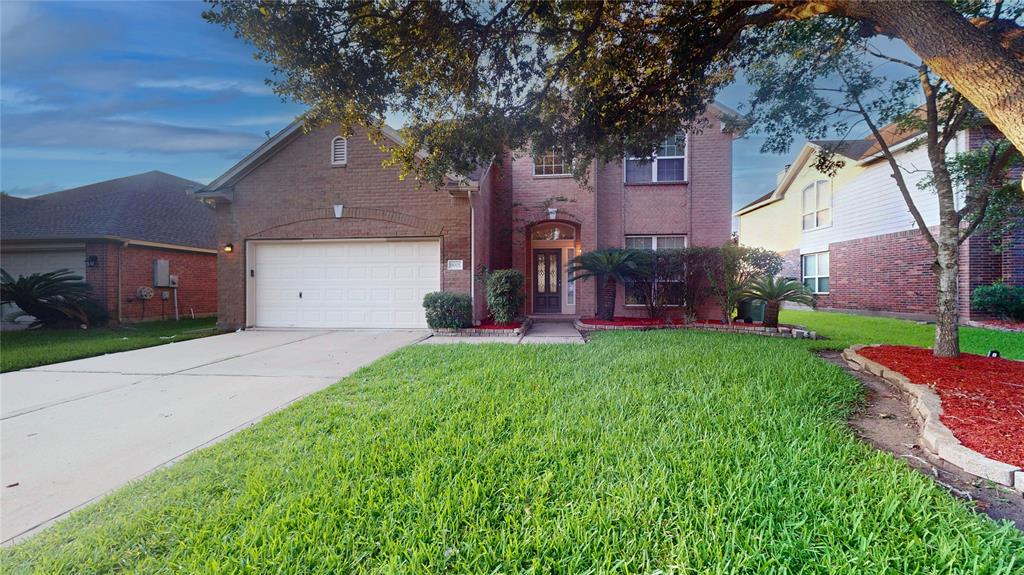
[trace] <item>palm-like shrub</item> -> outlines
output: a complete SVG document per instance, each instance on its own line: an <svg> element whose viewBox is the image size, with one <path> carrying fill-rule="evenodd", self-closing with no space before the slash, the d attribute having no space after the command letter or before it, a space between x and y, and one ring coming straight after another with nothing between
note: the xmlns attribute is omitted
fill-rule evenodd
<svg viewBox="0 0 1024 575"><path fill-rule="evenodd" d="M601 297L597 315L599 319L609 320L613 319L616 300L617 283L624 283L637 276L640 264L644 261L642 254L636 250L613 248L609 248L585 253L571 260L569 266L570 281L593 278L598 282Z"/></svg>
<svg viewBox="0 0 1024 575"><path fill-rule="evenodd" d="M89 323L87 309L92 288L81 277L66 269L62 269L51 272L31 274L14 279L6 270L0 270L0 303L13 303L26 313L37 318L34 325L41 324L47 326L73 323Z"/></svg>
<svg viewBox="0 0 1024 575"><path fill-rule="evenodd" d="M751 280L743 293L746 298L765 300L765 310L763 323L765 327L777 327L780 309L782 302L789 302L802 304L814 307L816 303L815 297L806 288L803 284L797 281L780 277L764 276Z"/></svg>

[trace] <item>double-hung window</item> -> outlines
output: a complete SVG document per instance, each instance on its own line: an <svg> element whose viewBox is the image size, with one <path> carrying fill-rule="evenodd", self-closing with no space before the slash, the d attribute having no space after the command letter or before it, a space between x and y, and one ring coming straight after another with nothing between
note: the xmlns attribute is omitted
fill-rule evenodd
<svg viewBox="0 0 1024 575"><path fill-rule="evenodd" d="M627 184L657 183L668 182L682 182L686 180L685 161L686 138L684 133L677 133L660 144L652 156L645 158L626 157L624 180Z"/></svg>
<svg viewBox="0 0 1024 575"><path fill-rule="evenodd" d="M806 288L813 293L820 294L828 294L830 289L829 280L830 257L828 251L802 255L802 268L803 282Z"/></svg>
<svg viewBox="0 0 1024 575"><path fill-rule="evenodd" d="M810 230L830 226L832 222L832 201L831 186L829 180L820 180L805 187L802 194L803 202L802 230Z"/></svg>
<svg viewBox="0 0 1024 575"><path fill-rule="evenodd" d="M625 237L625 248L634 249L663 250L685 248L687 244L685 235L636 235ZM628 282L625 286L625 302L627 306L645 306L645 299L643 289L658 290L658 285L642 286ZM681 280L668 280L669 285L663 287L663 292L672 305L678 305L682 303L684 286Z"/></svg>
<svg viewBox="0 0 1024 575"><path fill-rule="evenodd" d="M534 159L534 176L546 176L567 175L571 175L570 165L566 162L560 149L550 149L545 151Z"/></svg>

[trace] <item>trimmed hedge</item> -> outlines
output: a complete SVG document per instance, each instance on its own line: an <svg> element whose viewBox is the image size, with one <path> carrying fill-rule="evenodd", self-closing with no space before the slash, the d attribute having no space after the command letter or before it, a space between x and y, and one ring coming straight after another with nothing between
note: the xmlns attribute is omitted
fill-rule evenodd
<svg viewBox="0 0 1024 575"><path fill-rule="evenodd" d="M514 322L518 316L519 310L525 300L524 288L525 280L524 275L518 270L510 269L492 271L487 277L486 286L486 296L487 306L496 324L506 324Z"/></svg>
<svg viewBox="0 0 1024 575"><path fill-rule="evenodd" d="M445 328L454 329L468 327L472 324L472 301L470 295L466 294L445 292L431 292L424 296L423 305L426 310L426 319L429 327L434 329Z"/></svg>
<svg viewBox="0 0 1024 575"><path fill-rule="evenodd" d="M972 293L972 304L975 308L992 313L1005 319L1010 319L1018 321L1024 321L1024 287L1008 285L1003 283L995 283L990 285L977 287Z"/></svg>

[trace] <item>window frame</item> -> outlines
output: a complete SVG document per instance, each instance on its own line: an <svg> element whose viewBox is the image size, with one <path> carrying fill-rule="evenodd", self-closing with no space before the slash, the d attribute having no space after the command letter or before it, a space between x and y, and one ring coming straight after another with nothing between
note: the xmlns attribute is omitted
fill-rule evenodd
<svg viewBox="0 0 1024 575"><path fill-rule="evenodd" d="M343 136L337 136L331 139L330 156L330 162L331 166L347 166L348 153L347 146L347 138ZM342 158L339 160L336 153L336 144L340 141L342 145Z"/></svg>
<svg viewBox="0 0 1024 575"><path fill-rule="evenodd" d="M571 162L567 163L560 149L552 148L542 152L540 155L533 158L533 176L541 178L560 177L565 177L572 176ZM557 173L539 173L538 168L542 169L547 166L553 168L557 166L561 166L562 171ZM543 160L549 156L553 156L558 155L559 163L543 163Z"/></svg>
<svg viewBox="0 0 1024 575"><path fill-rule="evenodd" d="M833 194L831 180L817 180L804 187L801 191L801 230L804 232L827 228L832 226L834 221L833 203ZM823 208L818 204L820 188L824 184L827 188L828 206ZM810 209L807 204L807 190L814 189L814 207ZM828 223L823 225L820 223L819 214L828 211ZM811 227L804 227L805 218L809 216L813 216L815 225Z"/></svg>
<svg viewBox="0 0 1024 575"><path fill-rule="evenodd" d="M664 146L669 139L668 138L659 144L649 157L637 157L625 156L623 162L623 184L632 186L643 185L672 184L686 184L689 180L689 156L688 133L684 132L678 132L671 137L678 140L681 135L683 150L682 155L668 156L659 156L657 150ZM683 160L683 172L682 179L678 180L658 180L658 163L659 159L666 160ZM628 174L627 165L629 161L644 161L648 159L651 170L651 180L643 182L629 182L627 174Z"/></svg>
<svg viewBox="0 0 1024 575"><path fill-rule="evenodd" d="M629 249L650 249L654 251L658 251L658 238L683 238L683 248L660 248L663 249L686 249L689 245L687 234L629 234L624 237L624 244L628 243L628 238L651 238L651 248L626 248ZM628 303L628 290L632 287L624 284L624 307L631 308L643 308L647 305L643 303ZM674 308L681 307L680 304L668 304L664 307ZM682 283L681 279L670 283ZM656 285L651 288L655 289Z"/></svg>
<svg viewBox="0 0 1024 575"><path fill-rule="evenodd" d="M831 286L830 274L831 268L831 258L829 249L823 251L801 254L801 266L800 270L801 283L806 287L806 281L811 278L814 282L814 289L810 290L814 295L829 295ZM805 262L808 257L813 257L815 264L815 273L811 275L806 274L807 267ZM828 269L826 274L821 275L821 257L823 254L827 256ZM825 278L828 282L828 290L824 291L820 291L820 279Z"/></svg>

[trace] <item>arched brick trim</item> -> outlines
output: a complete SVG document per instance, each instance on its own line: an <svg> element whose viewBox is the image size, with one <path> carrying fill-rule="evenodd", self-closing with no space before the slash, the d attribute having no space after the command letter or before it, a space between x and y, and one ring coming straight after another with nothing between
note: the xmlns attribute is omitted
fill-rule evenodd
<svg viewBox="0 0 1024 575"><path fill-rule="evenodd" d="M349 207L345 205L341 219L360 219L373 220L393 223L413 228L428 236L436 236L441 235L443 226L439 223L396 211L373 208ZM333 206L329 207L303 210L295 210L277 218L273 224L264 228L246 234L247 237L256 236L277 228L297 223L325 219L336 219Z"/></svg>

